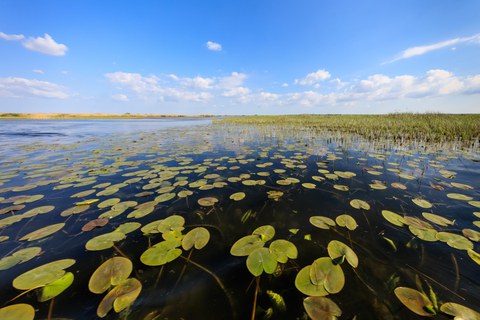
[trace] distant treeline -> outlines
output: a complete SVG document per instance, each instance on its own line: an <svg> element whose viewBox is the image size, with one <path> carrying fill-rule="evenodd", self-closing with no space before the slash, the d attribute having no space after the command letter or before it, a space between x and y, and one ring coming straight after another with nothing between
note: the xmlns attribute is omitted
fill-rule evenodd
<svg viewBox="0 0 480 320"><path fill-rule="evenodd" d="M478 141L480 137L480 114L451 114L429 113L424 114L406 113L395 113L383 115L293 115L271 116L247 116L227 118L217 121L221 123L266 125L285 126L296 126L358 134L370 139L383 138L390 138L403 140L442 141Z"/></svg>
<svg viewBox="0 0 480 320"><path fill-rule="evenodd" d="M112 114L90 113L81 113L77 114L63 113L0 113L0 119L11 119L15 118L26 119L144 119L167 118L183 118L187 117L189 118L194 117L203 118L216 117L213 115L204 114L196 115L185 115L163 114L132 114L128 113L122 114Z"/></svg>

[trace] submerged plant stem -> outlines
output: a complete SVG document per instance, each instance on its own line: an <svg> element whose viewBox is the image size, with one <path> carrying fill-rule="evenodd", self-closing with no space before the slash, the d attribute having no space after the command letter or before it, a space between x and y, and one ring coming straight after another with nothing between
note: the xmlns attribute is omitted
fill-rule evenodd
<svg viewBox="0 0 480 320"><path fill-rule="evenodd" d="M455 279L455 283L454 290L457 291L458 291L458 288L460 279L458 263L456 259L456 258L453 253L451 255L455 271L455 275L456 275Z"/></svg>
<svg viewBox="0 0 480 320"><path fill-rule="evenodd" d="M123 257L129 259L115 244L113 244L113 248Z"/></svg>
<svg viewBox="0 0 480 320"><path fill-rule="evenodd" d="M191 256L194 250L194 248L193 247L190 251L185 264L183 267L179 277L176 282L173 289L174 291L176 287L177 287L181 280L185 272L187 265L190 261Z"/></svg>
<svg viewBox="0 0 480 320"><path fill-rule="evenodd" d="M260 280L260 276L257 276L256 279L256 285L255 289L253 305L252 312L251 320L254 320L255 318L256 308L258 295Z"/></svg>
<svg viewBox="0 0 480 320"><path fill-rule="evenodd" d="M51 320L51 318L53 310L54 300L56 298L52 298L50 303L49 306L47 318L47 320Z"/></svg>
<svg viewBox="0 0 480 320"><path fill-rule="evenodd" d="M154 288L156 288L163 272L164 266L166 265L162 265L160 269L156 279L155 281Z"/></svg>

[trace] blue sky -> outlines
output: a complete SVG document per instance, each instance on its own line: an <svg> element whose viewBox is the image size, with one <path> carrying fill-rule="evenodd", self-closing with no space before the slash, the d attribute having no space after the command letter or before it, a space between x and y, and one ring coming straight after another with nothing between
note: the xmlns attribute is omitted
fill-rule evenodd
<svg viewBox="0 0 480 320"><path fill-rule="evenodd" d="M257 114L434 112L479 113L480 108L480 2L476 0L408 1L305 1L251 0L233 1L49 1L1 0L0 8L0 112L136 113L189 114Z"/></svg>

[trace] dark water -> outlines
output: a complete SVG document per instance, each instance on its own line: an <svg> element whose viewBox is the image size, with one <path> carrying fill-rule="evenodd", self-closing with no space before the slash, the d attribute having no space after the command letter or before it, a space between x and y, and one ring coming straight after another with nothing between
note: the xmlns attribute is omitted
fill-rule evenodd
<svg viewBox="0 0 480 320"><path fill-rule="evenodd" d="M183 121L25 121L0 123L0 148L4 149L0 158L0 210L20 202L25 208L0 214L0 236L9 236L0 245L0 258L8 256L21 249L36 246L42 248L42 254L1 272L0 298L5 304L28 303L36 309L36 318L47 318L50 302L38 302L36 289L10 302L6 302L23 292L12 287L12 280L31 269L59 259L75 259L76 264L66 269L74 274L73 284L54 299L52 318L95 319L97 306L106 294L94 294L88 291L88 282L94 271L108 258L124 255L134 263L131 276L142 282L142 291L132 306L118 314L111 310L105 318L150 319L250 319L256 283L245 265L246 257L231 256L230 248L241 237L251 234L258 226L271 225L276 229L274 239L287 239L298 248L298 257L283 264L272 274L263 273L260 277L256 319L308 319L303 304L304 295L294 285L298 271L320 257L328 257L327 246L331 240L341 241L353 249L360 260L356 269L342 262L345 284L341 291L327 296L342 309L342 319L421 319L399 302L393 291L397 287L407 287L428 292L430 285L440 303L452 301L479 311L480 297L478 272L480 267L463 249L456 249L441 241L425 241L412 234L408 226L395 226L383 218L381 210L390 210L403 216L416 217L427 223L422 212L433 213L453 221L452 225L442 226L429 222L433 230L461 235L465 228L480 232L477 202L479 197L480 166L478 149L464 150L455 146L395 145L385 141L367 142L359 138L280 128L230 127L206 124L201 120ZM190 258L195 264L186 262L189 252L162 267L144 265L139 258L149 247L163 240L160 233L146 235L138 228L112 247L99 251L86 251L85 244L94 237L111 232L128 221L144 225L173 215L179 215L185 218L185 233L200 225L210 232L210 240L202 250L194 250ZM86 223L108 213L110 209L96 206L109 198L146 203L165 193L172 194L170 200L156 202L153 212L140 218L128 217L134 207L110 219L106 226L89 231L80 231ZM345 213L353 218L359 226L353 231L337 225L327 230L315 227L309 221L311 216L325 216L334 220ZM66 223L60 230L37 241L19 240L30 232L57 223ZM11 224L12 218L40 206L55 206L51 212L26 217ZM77 202L98 199L83 212L71 215L62 214ZM350 204L352 199L365 200L371 207L367 210L354 209ZM211 196L218 200L214 206L201 206L197 200ZM350 178L325 176L336 171L347 171L356 174ZM416 198L423 198L432 204L431 208L422 208L411 201ZM285 311L272 300L272 292L281 296L286 306ZM236 192L245 192L245 198L237 202L228 197ZM446 197L450 193L462 194L471 200L459 200ZM39 200L29 202L17 196L43 195ZM268 197L268 191L280 191L284 194L276 200ZM101 192L116 184L121 185L107 196ZM376 181L387 189L377 190L369 186ZM478 240L471 240L473 251L480 252ZM277 181L293 177L295 182L285 185ZM438 313L434 319L451 319L447 315ZM180 191L192 191L188 197L179 196ZM392 187L392 183L401 183L405 190ZM347 186L349 191L340 191L333 186ZM91 194L77 197L77 193L89 190ZM411 176L411 180L399 176L398 172ZM256 186L241 181L260 181ZM450 182L468 185L462 189ZM451 171L447 178L441 170ZM395 244L394 249L385 237ZM221 287L212 275L221 281Z"/></svg>

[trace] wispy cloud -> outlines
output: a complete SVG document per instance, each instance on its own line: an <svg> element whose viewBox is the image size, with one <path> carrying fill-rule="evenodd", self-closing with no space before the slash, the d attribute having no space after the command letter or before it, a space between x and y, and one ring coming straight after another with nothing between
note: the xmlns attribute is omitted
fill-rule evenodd
<svg viewBox="0 0 480 320"><path fill-rule="evenodd" d="M115 94L117 95L113 95L112 98L113 100L123 102L128 102L129 100L128 96L124 94Z"/></svg>
<svg viewBox="0 0 480 320"><path fill-rule="evenodd" d="M425 54L429 52L460 44L467 43L476 43L480 44L480 33L472 36L467 37L455 38L428 45L412 47L404 50L393 59L383 63L386 64L391 63L399 60L406 59Z"/></svg>
<svg viewBox="0 0 480 320"><path fill-rule="evenodd" d="M216 51L221 51L222 49L222 45L218 43L210 41L207 41L206 46L209 49L207 50Z"/></svg>
<svg viewBox="0 0 480 320"><path fill-rule="evenodd" d="M323 69L320 69L315 72L310 73L306 75L303 79L295 79L294 83L297 84L304 86L308 86L315 85L330 78L331 76L329 72Z"/></svg>
<svg viewBox="0 0 480 320"><path fill-rule="evenodd" d="M65 99L70 96L63 86L51 82L15 77L8 77L6 78L0 78L0 96L5 97L17 98L30 97L36 97L60 99Z"/></svg>
<svg viewBox="0 0 480 320"><path fill-rule="evenodd" d="M48 34L44 34L44 37L36 37L38 38L31 37L27 38L22 34L7 34L0 31L0 39L11 41L21 41L22 46L29 50L38 52L49 55L56 56L61 56L65 55L68 50L67 45L58 43Z"/></svg>

